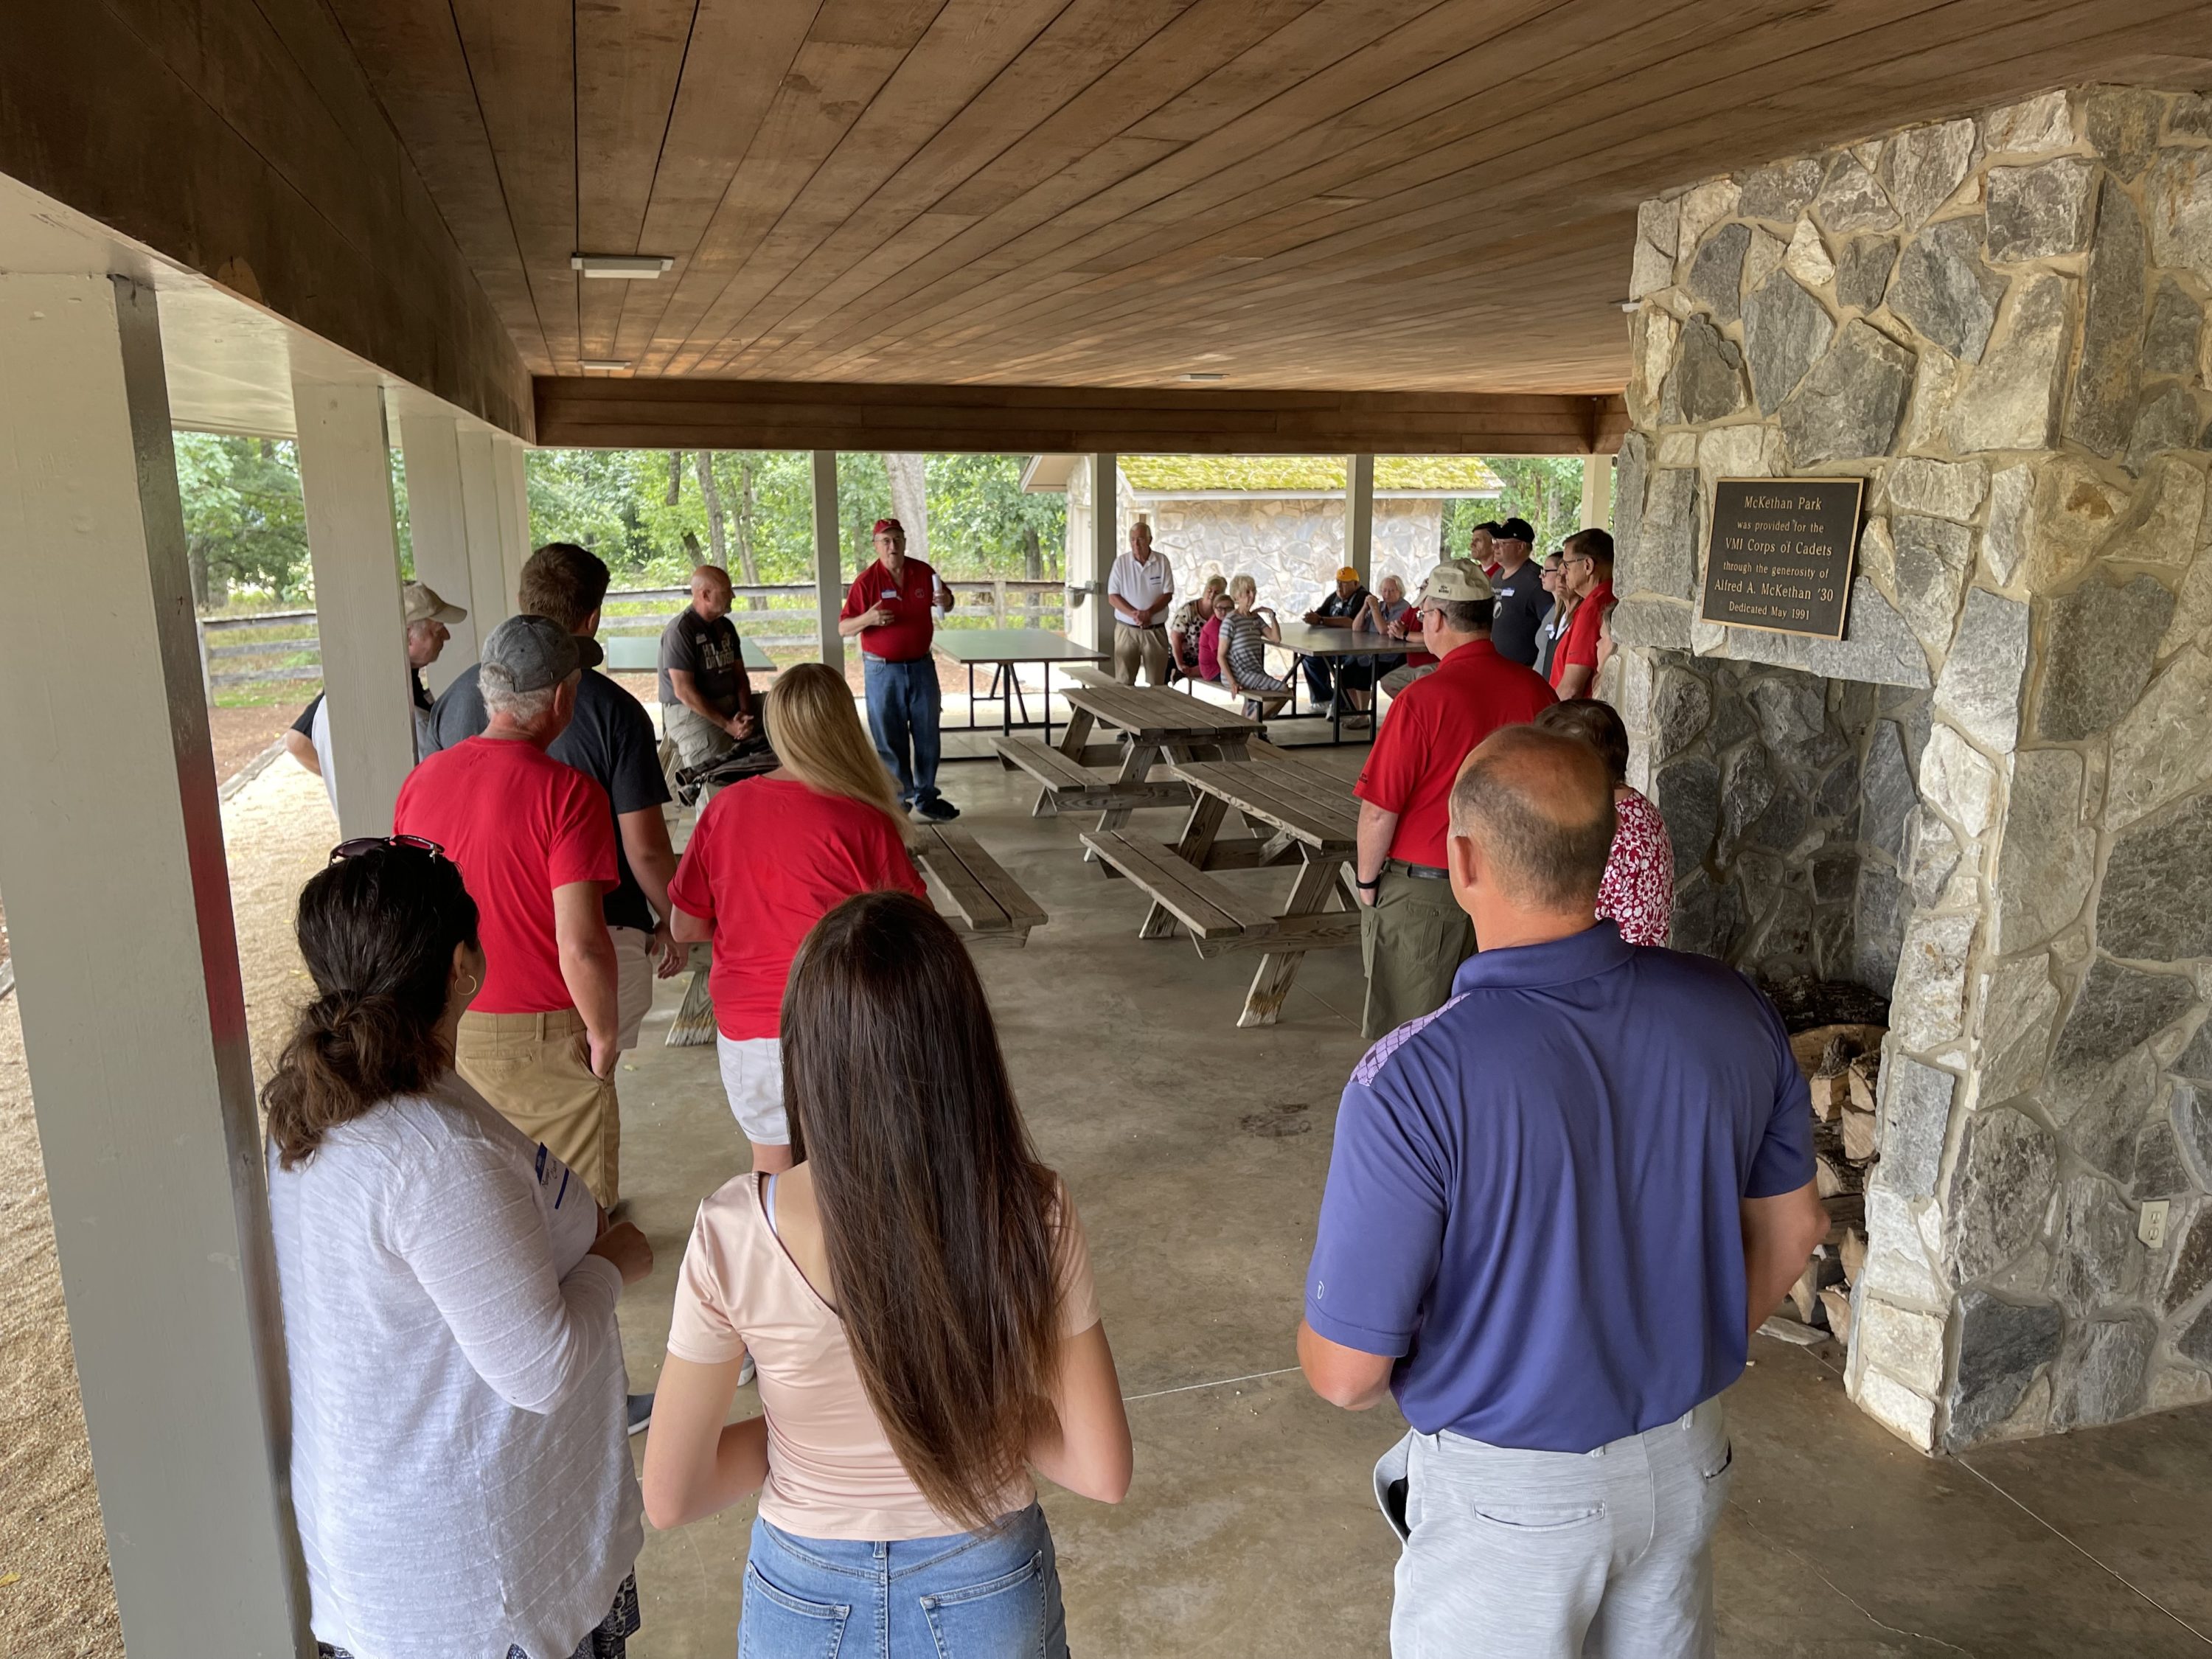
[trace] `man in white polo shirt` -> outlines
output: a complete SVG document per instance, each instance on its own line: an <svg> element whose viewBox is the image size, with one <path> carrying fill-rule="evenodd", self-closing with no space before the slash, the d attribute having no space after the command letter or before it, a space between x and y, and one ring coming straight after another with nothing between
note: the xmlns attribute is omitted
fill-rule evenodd
<svg viewBox="0 0 2212 1659"><path fill-rule="evenodd" d="M1135 685L1140 662L1151 686L1165 686L1170 659L1164 623L1174 594L1174 574L1165 557L1153 550L1150 524L1140 520L1130 528L1129 550L1116 557L1108 584L1108 598L1115 616L1114 674L1122 684Z"/></svg>

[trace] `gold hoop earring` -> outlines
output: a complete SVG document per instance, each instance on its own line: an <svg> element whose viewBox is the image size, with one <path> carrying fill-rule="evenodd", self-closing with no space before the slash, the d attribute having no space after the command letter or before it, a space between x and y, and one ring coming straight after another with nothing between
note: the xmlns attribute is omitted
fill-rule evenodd
<svg viewBox="0 0 2212 1659"><path fill-rule="evenodd" d="M481 981L477 975L469 975L468 984L463 994L472 997L480 989Z"/></svg>

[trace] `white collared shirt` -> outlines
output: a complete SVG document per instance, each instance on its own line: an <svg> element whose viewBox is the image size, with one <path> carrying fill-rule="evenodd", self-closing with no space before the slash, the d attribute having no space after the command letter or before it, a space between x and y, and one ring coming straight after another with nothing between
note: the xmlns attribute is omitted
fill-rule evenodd
<svg viewBox="0 0 2212 1659"><path fill-rule="evenodd" d="M1125 550L1116 556L1108 584L1109 595L1115 596L1114 608L1118 621L1130 626L1158 625L1141 623L1121 602L1147 608L1171 597L1174 592L1174 574L1164 555L1155 550L1148 559L1139 562L1133 553Z"/></svg>

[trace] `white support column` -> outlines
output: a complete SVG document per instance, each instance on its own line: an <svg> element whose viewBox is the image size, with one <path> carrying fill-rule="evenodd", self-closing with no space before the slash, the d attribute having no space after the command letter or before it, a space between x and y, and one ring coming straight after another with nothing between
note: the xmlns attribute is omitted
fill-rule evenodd
<svg viewBox="0 0 2212 1659"><path fill-rule="evenodd" d="M464 668L477 660L479 636L463 499L457 422L453 417L433 415L403 416L400 423L410 525L416 577L447 600L470 611L467 619L448 625L452 636L437 662L424 672L424 679L434 693L441 692Z"/></svg>
<svg viewBox="0 0 2212 1659"><path fill-rule="evenodd" d="M1593 453L1583 459L1583 478L1579 528L1607 528L1611 518L1613 457Z"/></svg>
<svg viewBox="0 0 2212 1659"><path fill-rule="evenodd" d="M1101 453L1085 457L1090 472L1091 505L1089 568L1082 574L1087 595L1079 637L1093 650L1111 652L1114 643L1113 615L1104 592L1121 544L1118 510L1118 454Z"/></svg>
<svg viewBox="0 0 2212 1659"><path fill-rule="evenodd" d="M510 609L518 609L521 568L533 550L530 538L525 450L520 441L496 433L492 439L495 471L495 494L500 518L500 532Z"/></svg>
<svg viewBox="0 0 2212 1659"><path fill-rule="evenodd" d="M1370 586L1375 459L1371 453L1347 456L1346 562L1357 569L1362 586Z"/></svg>
<svg viewBox="0 0 2212 1659"><path fill-rule="evenodd" d="M295 378L293 389L301 487L315 586L320 651L336 774L334 791L341 830L346 838L389 834L397 793L415 762L411 687L406 658L387 433L380 386L374 384L330 384Z"/></svg>
<svg viewBox="0 0 2212 1659"><path fill-rule="evenodd" d="M153 290L103 276L0 276L0 890L5 891L28 1070L116 1598L131 1653L286 1656L313 1652L275 1425L283 1420L283 1352L240 978L171 440L158 317ZM88 713L97 723L97 763L86 749Z"/></svg>
<svg viewBox="0 0 2212 1659"><path fill-rule="evenodd" d="M842 571L838 493L836 451L811 451L812 510L820 661L842 672L845 664L843 641L836 629L846 590Z"/></svg>
<svg viewBox="0 0 2212 1659"><path fill-rule="evenodd" d="M477 622L479 641L515 610L514 596L508 585L498 501L500 493L493 435L489 430L464 428L457 434L465 530L477 605L472 619Z"/></svg>

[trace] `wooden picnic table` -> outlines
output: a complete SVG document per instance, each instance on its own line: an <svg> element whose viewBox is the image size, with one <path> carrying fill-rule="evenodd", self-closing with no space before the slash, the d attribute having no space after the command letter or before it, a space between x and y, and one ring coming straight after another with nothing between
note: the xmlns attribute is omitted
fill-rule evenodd
<svg viewBox="0 0 2212 1659"><path fill-rule="evenodd" d="M607 657L604 665L609 672L656 672L659 665L659 635L603 635L599 640ZM747 672L774 673L777 666L753 635L739 635L742 663Z"/></svg>
<svg viewBox="0 0 2212 1659"><path fill-rule="evenodd" d="M1292 622L1278 624L1279 639L1266 642L1293 653L1292 671L1287 677L1293 687L1289 718L1297 718L1297 695L1301 675L1297 658L1306 657L1335 659L1364 657L1402 657L1409 648L1407 642L1383 634L1354 629L1335 629ZM1341 743L1344 702L1340 684L1333 684L1333 692L1326 714L1332 725L1332 742ZM1372 713L1371 685L1369 714Z"/></svg>
<svg viewBox="0 0 2212 1659"><path fill-rule="evenodd" d="M1181 839L1170 847L1105 830L1084 834L1086 847L1153 896L1139 938L1169 938L1186 927L1202 957L1250 949L1263 953L1237 1022L1241 1028L1275 1023L1306 951L1356 945L1360 939L1360 914L1345 874L1356 852L1358 805L1342 782L1306 763L1273 750L1239 763L1178 762L1171 770L1194 790L1194 807ZM1293 863L1297 869L1282 910L1272 912L1212 876L1214 870L1271 866ZM1249 825L1273 832L1226 842L1218 833L1232 805Z"/></svg>
<svg viewBox="0 0 2212 1659"><path fill-rule="evenodd" d="M936 655L967 667L969 720L963 730L976 731L975 704L980 700L1000 702L1002 735L1014 729L1013 706L1020 704L1022 726L1031 726L1018 678L1018 665L1039 662L1043 667L1042 726L1046 743L1052 739L1051 696L1054 665L1106 663L1109 655L1049 630L1030 628L958 629L939 628L933 636L933 648ZM989 688L979 696L975 685L976 666L988 665L994 670Z"/></svg>
<svg viewBox="0 0 2212 1659"><path fill-rule="evenodd" d="M1100 830L1118 830L1135 808L1187 805L1193 799L1189 787L1181 781L1151 780L1152 767L1164 757L1176 761L1242 760L1261 727L1240 712L1163 688L1140 688L1085 680L1063 693L1071 712L1060 743L1049 746L1032 738L1003 736L994 743L1003 765L1030 772L1042 785L1033 816L1048 816L1060 811L1098 809ZM1120 733L1120 746L1090 744L1091 734L1101 726ZM1109 778L1091 769L1119 760L1118 770Z"/></svg>

